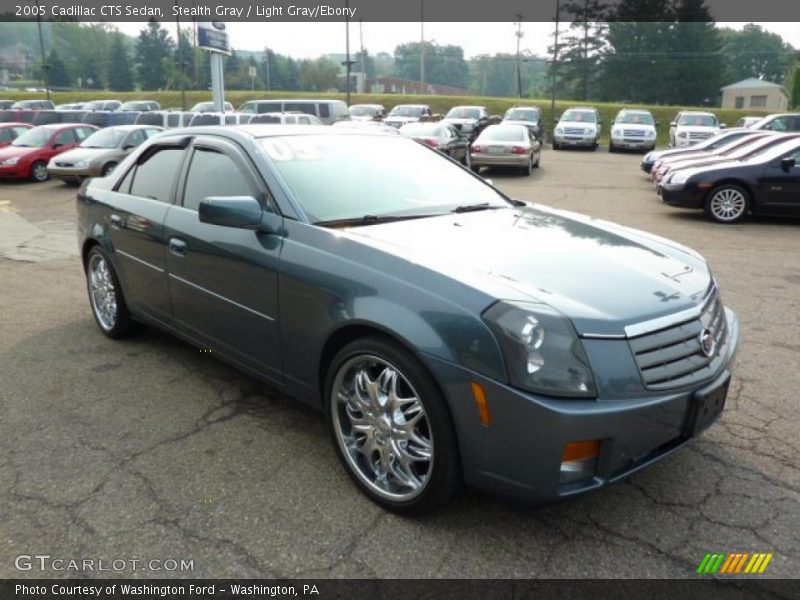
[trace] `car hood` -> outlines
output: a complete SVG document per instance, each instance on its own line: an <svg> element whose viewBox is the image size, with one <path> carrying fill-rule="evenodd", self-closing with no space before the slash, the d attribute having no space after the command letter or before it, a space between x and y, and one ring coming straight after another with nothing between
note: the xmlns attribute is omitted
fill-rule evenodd
<svg viewBox="0 0 800 600"><path fill-rule="evenodd" d="M625 326L663 316L697 305L710 285L711 275L705 262L696 252L671 241L610 223L563 211L527 206L516 208L476 212L347 229L341 233L366 246L383 251L467 284L497 299L541 301L569 316L580 334L622 335Z"/></svg>
<svg viewBox="0 0 800 600"><path fill-rule="evenodd" d="M694 132L709 133L713 133L719 131L718 127L706 126L678 126L677 130L681 132L687 132L691 133Z"/></svg>
<svg viewBox="0 0 800 600"><path fill-rule="evenodd" d="M79 148L75 148L59 155L53 159L59 162L72 163L77 163L86 160L93 160L102 156L116 152L116 149L109 149Z"/></svg>
<svg viewBox="0 0 800 600"><path fill-rule="evenodd" d="M368 115L351 115L350 118L351 121L373 121L375 117Z"/></svg>
<svg viewBox="0 0 800 600"><path fill-rule="evenodd" d="M617 123L612 126L616 129L619 129L631 131L650 131L655 132L655 127L651 125L643 124L627 124Z"/></svg>
<svg viewBox="0 0 800 600"><path fill-rule="evenodd" d="M34 147L7 146L0 151L0 161L15 157L23 157L40 151L44 148Z"/></svg>

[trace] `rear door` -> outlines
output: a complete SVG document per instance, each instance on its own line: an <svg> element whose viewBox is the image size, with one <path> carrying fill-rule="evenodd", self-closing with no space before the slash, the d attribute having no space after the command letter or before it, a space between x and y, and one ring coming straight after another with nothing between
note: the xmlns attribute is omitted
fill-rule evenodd
<svg viewBox="0 0 800 600"><path fill-rule="evenodd" d="M251 196L259 200L266 209L274 210L274 204L255 168L240 147L232 142L211 136L195 138L187 166L181 176L178 202L169 212L166 219L167 261L169 288L176 324L185 334L247 367L276 380L281 377L280 350L278 320L278 274L282 238L249 229L227 227L199 222L198 206L205 197L234 196Z"/></svg>
<svg viewBox="0 0 800 600"><path fill-rule="evenodd" d="M800 211L800 149L796 149L780 158L772 161L765 167L759 185L761 193L759 194L763 208L771 212L790 213ZM783 158L794 158L795 164L792 168L785 169L782 163Z"/></svg>

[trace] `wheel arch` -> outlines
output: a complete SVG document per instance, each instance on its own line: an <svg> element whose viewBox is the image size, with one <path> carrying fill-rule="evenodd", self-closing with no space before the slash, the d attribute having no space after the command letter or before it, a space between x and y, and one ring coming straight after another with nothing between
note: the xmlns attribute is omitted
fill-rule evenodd
<svg viewBox="0 0 800 600"><path fill-rule="evenodd" d="M703 199L704 205L705 205L713 193L714 193L721 187L727 185L735 186L743 189L746 193L748 197L748 212L755 213L754 191L749 183L743 180L733 177L728 177L715 183L706 193Z"/></svg>

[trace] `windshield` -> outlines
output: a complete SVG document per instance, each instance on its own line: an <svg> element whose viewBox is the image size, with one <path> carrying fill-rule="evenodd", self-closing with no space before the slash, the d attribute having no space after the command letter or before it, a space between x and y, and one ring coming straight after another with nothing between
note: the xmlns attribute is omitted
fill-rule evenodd
<svg viewBox="0 0 800 600"><path fill-rule="evenodd" d="M293 194L312 222L359 218L369 214L374 217L433 215L449 212L462 205L485 204L490 207L506 207L511 206L498 192L444 156L432 152L411 139L400 136L347 135L330 135L284 136L264 138L259 141Z"/></svg>
<svg viewBox="0 0 800 600"><path fill-rule="evenodd" d="M525 140L527 134L523 126L490 126L479 135L477 141L519 142Z"/></svg>
<svg viewBox="0 0 800 600"><path fill-rule="evenodd" d="M561 121L595 123L596 121L596 116L593 111L577 110L568 110L561 116Z"/></svg>
<svg viewBox="0 0 800 600"><path fill-rule="evenodd" d="M525 109L513 108L506 111L504 118L508 120L534 121L538 121L539 117L538 111L531 109Z"/></svg>
<svg viewBox="0 0 800 600"><path fill-rule="evenodd" d="M699 115L685 114L680 117L678 124L680 126L715 127L719 125L716 117L712 115Z"/></svg>
<svg viewBox="0 0 800 600"><path fill-rule="evenodd" d="M355 105L349 108L349 114L352 116L373 116L377 114L379 110L379 108L375 106L367 105Z"/></svg>
<svg viewBox="0 0 800 600"><path fill-rule="evenodd" d="M390 116L415 117L418 117L422 115L423 109L421 106L400 105L393 108L389 115Z"/></svg>
<svg viewBox="0 0 800 600"><path fill-rule="evenodd" d="M12 143L13 146L26 147L44 147L54 132L54 130L48 128L40 127L28 131L14 140Z"/></svg>
<svg viewBox="0 0 800 600"><path fill-rule="evenodd" d="M127 131L110 129L103 129L91 135L79 145L80 147L87 148L102 148L109 149L118 147L127 134Z"/></svg>
<svg viewBox="0 0 800 600"><path fill-rule="evenodd" d="M445 118L473 119L478 120L480 117L481 113L480 109L476 108L460 107L455 107L447 113Z"/></svg>
<svg viewBox="0 0 800 600"><path fill-rule="evenodd" d="M654 125L654 119L650 113L636 112L620 112L615 121L616 124L625 124L648 125Z"/></svg>
<svg viewBox="0 0 800 600"><path fill-rule="evenodd" d="M402 133L413 137L418 136L438 137L440 133L440 126L436 124L420 123L413 123L402 126L401 130Z"/></svg>

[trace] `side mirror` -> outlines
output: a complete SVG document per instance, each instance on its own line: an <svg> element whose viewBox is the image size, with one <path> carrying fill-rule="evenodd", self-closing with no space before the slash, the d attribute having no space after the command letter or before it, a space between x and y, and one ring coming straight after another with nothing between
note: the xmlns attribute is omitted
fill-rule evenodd
<svg viewBox="0 0 800 600"><path fill-rule="evenodd" d="M137 146L133 144L127 144L122 147L123 152L124 151L129 151L135 148Z"/></svg>
<svg viewBox="0 0 800 600"><path fill-rule="evenodd" d="M677 122L675 121L671 121L670 124L671 127L673 127L677 125Z"/></svg>
<svg viewBox="0 0 800 600"><path fill-rule="evenodd" d="M559 119L555 119L554 117L553 121L554 125L557 125L559 123Z"/></svg>
<svg viewBox="0 0 800 600"><path fill-rule="evenodd" d="M783 171L788 172L796 166L796 159L793 157L786 157L781 160L781 167Z"/></svg>
<svg viewBox="0 0 800 600"><path fill-rule="evenodd" d="M720 125L720 129L725 129L727 127L725 123L721 123Z"/></svg>
<svg viewBox="0 0 800 600"><path fill-rule="evenodd" d="M277 233L281 232L282 218L274 213L264 210L258 201L250 196L237 196L233 197L207 197L200 203L198 214L200 222L228 227L251 229L268 233Z"/></svg>
<svg viewBox="0 0 800 600"><path fill-rule="evenodd" d="M57 149L60 148L64 146L64 144L58 143L54 143L52 147L53 149Z"/></svg>

